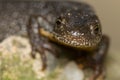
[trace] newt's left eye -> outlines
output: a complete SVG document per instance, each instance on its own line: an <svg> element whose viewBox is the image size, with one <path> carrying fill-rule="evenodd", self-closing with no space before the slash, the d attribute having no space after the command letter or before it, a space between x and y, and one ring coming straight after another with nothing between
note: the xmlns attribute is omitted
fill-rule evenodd
<svg viewBox="0 0 120 80"><path fill-rule="evenodd" d="M98 33L100 30L98 26L94 28L94 33L97 34L98 34Z"/></svg>
<svg viewBox="0 0 120 80"><path fill-rule="evenodd" d="M95 35L99 34L100 30L99 26L92 26L91 24L90 28L91 30L91 34Z"/></svg>

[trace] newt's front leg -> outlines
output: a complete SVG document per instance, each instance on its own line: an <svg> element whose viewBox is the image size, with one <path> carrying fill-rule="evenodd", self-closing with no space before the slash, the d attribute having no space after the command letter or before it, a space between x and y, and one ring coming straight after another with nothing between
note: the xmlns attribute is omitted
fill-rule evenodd
<svg viewBox="0 0 120 80"><path fill-rule="evenodd" d="M37 17L35 16L31 16L28 23L27 27L28 35L30 39L29 38L31 45L32 50L31 54L34 59L35 57L35 53L38 52L41 54L41 58L43 62L43 69L46 68L46 58L43 46L44 41L43 43L43 38L39 33L39 25L37 19Z"/></svg>
<svg viewBox="0 0 120 80"><path fill-rule="evenodd" d="M27 27L28 32L28 36L29 36L32 49L32 50L31 54L33 58L35 58L35 54L36 52L40 53L43 64L43 69L41 70L44 70L45 69L47 65L46 62L46 58L45 51L47 50L53 53L55 53L55 51L53 47L54 47L49 41L49 40L41 35L39 31L41 31L39 30L43 28L43 25L42 27L38 20L39 17L43 18L41 17L43 16L31 16L29 20L29 23Z"/></svg>
<svg viewBox="0 0 120 80"><path fill-rule="evenodd" d="M94 69L94 74L91 78L90 80L95 80L101 75L102 75L106 76L102 73L104 73L104 65L103 67L104 60L108 51L109 43L109 38L107 36L103 35L103 37L98 47L95 52L96 53L92 56L92 60L94 60L90 63L94 63L90 66Z"/></svg>

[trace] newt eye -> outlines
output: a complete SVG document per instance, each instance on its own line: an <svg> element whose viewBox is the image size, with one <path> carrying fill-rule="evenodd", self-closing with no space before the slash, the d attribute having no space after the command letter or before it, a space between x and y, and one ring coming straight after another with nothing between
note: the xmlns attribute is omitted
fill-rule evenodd
<svg viewBox="0 0 120 80"><path fill-rule="evenodd" d="M92 24L90 28L91 30L91 34L95 35L99 34L100 30L99 26L92 26Z"/></svg>
<svg viewBox="0 0 120 80"><path fill-rule="evenodd" d="M95 27L94 32L96 35L99 31L99 27Z"/></svg>
<svg viewBox="0 0 120 80"><path fill-rule="evenodd" d="M61 20L58 19L56 22L57 25L60 25L61 24Z"/></svg>
<svg viewBox="0 0 120 80"><path fill-rule="evenodd" d="M59 25L60 25L62 21L62 18L60 16L58 19L57 17L56 24Z"/></svg>

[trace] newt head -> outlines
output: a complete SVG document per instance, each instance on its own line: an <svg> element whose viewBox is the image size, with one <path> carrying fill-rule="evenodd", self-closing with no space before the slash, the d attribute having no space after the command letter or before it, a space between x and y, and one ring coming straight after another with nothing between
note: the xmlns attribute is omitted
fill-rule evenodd
<svg viewBox="0 0 120 80"><path fill-rule="evenodd" d="M70 11L72 12L68 12L64 14L63 14L59 17L58 17L56 21L56 26L55 24L53 32L54 38L57 42L63 43L61 44L66 45L67 45L71 47L82 48L84 49L93 48L97 46L101 39L102 35L101 27L100 22L98 18L95 14L89 12L87 13L83 13L85 12L81 13L76 11L77 12L73 11Z"/></svg>

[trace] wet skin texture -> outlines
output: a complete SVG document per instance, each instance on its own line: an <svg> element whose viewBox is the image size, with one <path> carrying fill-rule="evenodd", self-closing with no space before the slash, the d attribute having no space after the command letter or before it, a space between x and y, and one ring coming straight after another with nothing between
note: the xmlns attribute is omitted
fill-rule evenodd
<svg viewBox="0 0 120 80"><path fill-rule="evenodd" d="M94 74L90 78L90 80L96 80L97 78L98 77L104 73L103 67L103 63L107 53L109 45L109 38L106 36L102 34L100 21L99 21L98 17L93 10L92 7L85 3L75 2L70 1L58 2L54 1L28 2L17 2L13 1L15 2L0 2L0 40L2 40L7 37L14 34L23 35L27 33L31 44L32 50L31 54L34 59L35 57L35 53L38 52L42 55L41 56L43 63L43 71L47 66L46 61L45 50L49 51L55 55L55 56L59 56L61 54L65 54L67 59L68 57L70 60L74 60L77 64L81 64L85 67L82 68L90 67L94 70Z"/></svg>

